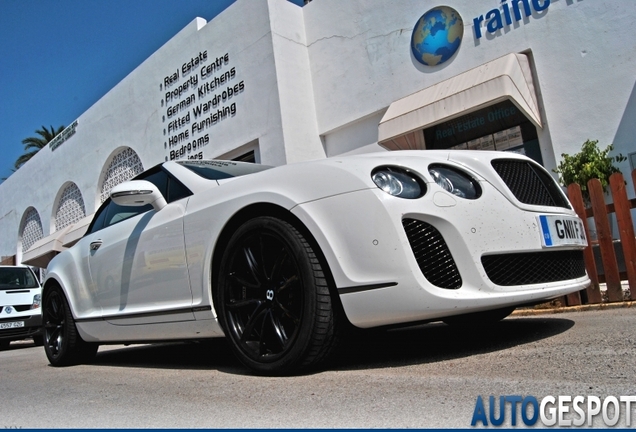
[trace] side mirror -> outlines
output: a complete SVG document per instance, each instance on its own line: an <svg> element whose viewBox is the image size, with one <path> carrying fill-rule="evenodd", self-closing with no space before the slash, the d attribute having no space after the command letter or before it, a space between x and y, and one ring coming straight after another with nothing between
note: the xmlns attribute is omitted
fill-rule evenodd
<svg viewBox="0 0 636 432"><path fill-rule="evenodd" d="M134 180L122 183L114 187L110 192L110 197L117 205L124 206L143 206L148 204L152 205L154 209L158 211L167 205L166 200L154 184L145 180Z"/></svg>

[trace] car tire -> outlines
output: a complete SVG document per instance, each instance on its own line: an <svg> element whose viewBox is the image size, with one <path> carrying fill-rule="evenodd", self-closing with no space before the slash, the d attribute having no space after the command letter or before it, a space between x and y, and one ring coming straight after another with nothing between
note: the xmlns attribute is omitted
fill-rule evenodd
<svg viewBox="0 0 636 432"><path fill-rule="evenodd" d="M53 285L45 291L43 305L42 315L44 326L44 349L50 364L57 367L73 365L88 362L93 359L98 348L97 344L85 342L79 334L67 300L61 288L57 285Z"/></svg>
<svg viewBox="0 0 636 432"><path fill-rule="evenodd" d="M507 307L498 309L450 317L444 319L443 322L451 326L462 327L481 327L494 324L502 320L511 314L515 309L515 307Z"/></svg>
<svg viewBox="0 0 636 432"><path fill-rule="evenodd" d="M220 264L218 278L214 293L216 310L221 324L235 354L241 362L256 373L271 375L288 375L313 368L327 360L339 339L338 310L333 304L325 271L313 248L302 234L289 223L273 217L258 217L243 224L230 239Z"/></svg>

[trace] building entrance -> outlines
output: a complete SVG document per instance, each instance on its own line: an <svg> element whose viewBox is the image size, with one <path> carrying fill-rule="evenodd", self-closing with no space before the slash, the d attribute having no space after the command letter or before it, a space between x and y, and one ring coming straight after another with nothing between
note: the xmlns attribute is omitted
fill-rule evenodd
<svg viewBox="0 0 636 432"><path fill-rule="evenodd" d="M536 128L511 101L507 100L422 130L426 149L462 149L508 151L526 155L539 163L543 164Z"/></svg>

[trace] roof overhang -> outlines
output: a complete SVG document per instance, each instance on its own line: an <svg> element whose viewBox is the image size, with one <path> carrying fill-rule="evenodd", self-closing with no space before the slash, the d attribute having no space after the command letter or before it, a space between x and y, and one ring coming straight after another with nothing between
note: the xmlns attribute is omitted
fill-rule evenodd
<svg viewBox="0 0 636 432"><path fill-rule="evenodd" d="M65 249L62 242L65 234L72 227L68 226L61 230L59 230L50 235L39 240L32 245L23 255L22 260L22 264L43 268L46 268L51 259Z"/></svg>
<svg viewBox="0 0 636 432"><path fill-rule="evenodd" d="M72 246L83 237L87 230L95 214L92 214L83 218L71 225L64 235L62 243L65 248L68 248Z"/></svg>
<svg viewBox="0 0 636 432"><path fill-rule="evenodd" d="M75 244L80 239L84 236L94 215L90 215L81 219L75 223L55 232L48 236L41 239L33 244L23 255L22 260L22 264L43 268L47 267L49 262L59 253Z"/></svg>
<svg viewBox="0 0 636 432"><path fill-rule="evenodd" d="M494 60L403 98L392 103L379 124L379 144L388 149L394 149L403 147L394 139L485 107L504 100L511 100L536 127L543 127L529 61L526 55L512 53Z"/></svg>

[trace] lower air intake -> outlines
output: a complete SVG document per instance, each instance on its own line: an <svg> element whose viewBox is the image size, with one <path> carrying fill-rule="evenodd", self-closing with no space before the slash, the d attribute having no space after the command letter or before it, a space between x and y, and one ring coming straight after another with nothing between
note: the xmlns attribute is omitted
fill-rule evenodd
<svg viewBox="0 0 636 432"><path fill-rule="evenodd" d="M509 254L493 255L482 256L481 260L488 277L494 284L502 286L511 286L553 282L574 279L583 277L586 273L582 249L572 251L555 251Z"/></svg>
<svg viewBox="0 0 636 432"><path fill-rule="evenodd" d="M408 239L418 265L426 279L432 284L440 288L451 289L459 289L462 285L462 280L455 262L445 241L441 234L436 228L429 224L418 220L410 219L404 219L402 222Z"/></svg>

